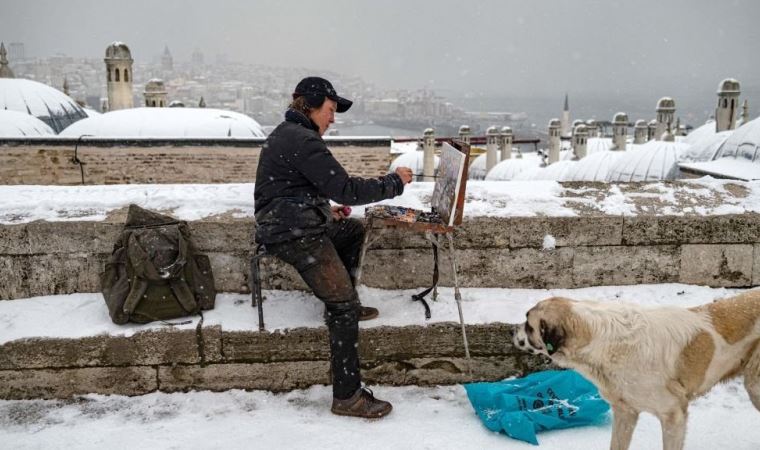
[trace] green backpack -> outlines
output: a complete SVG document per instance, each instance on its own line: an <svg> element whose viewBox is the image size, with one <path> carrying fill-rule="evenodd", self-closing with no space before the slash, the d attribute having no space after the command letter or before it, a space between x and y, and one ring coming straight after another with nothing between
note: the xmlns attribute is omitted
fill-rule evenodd
<svg viewBox="0 0 760 450"><path fill-rule="evenodd" d="M129 322L144 323L160 320L167 320L196 314L214 307L216 294L211 267L208 256L199 254L192 243L186 222L153 212L132 204L129 208L127 221L101 276L101 289L112 321L118 325Z"/></svg>

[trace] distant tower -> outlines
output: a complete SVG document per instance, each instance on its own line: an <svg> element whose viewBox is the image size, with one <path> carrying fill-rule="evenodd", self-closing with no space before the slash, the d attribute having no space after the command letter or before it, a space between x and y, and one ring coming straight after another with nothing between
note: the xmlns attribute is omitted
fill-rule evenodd
<svg viewBox="0 0 760 450"><path fill-rule="evenodd" d="M718 98L718 104L715 111L716 125L716 132L735 129L738 109L738 104L740 93L740 85L738 81L731 78L723 80L720 84L717 92Z"/></svg>
<svg viewBox="0 0 760 450"><path fill-rule="evenodd" d="M555 162L559 161L560 147L560 140L561 124L560 120L555 118L549 122L549 151L547 164L551 164Z"/></svg>
<svg viewBox="0 0 760 450"><path fill-rule="evenodd" d="M742 113L738 121L737 122L737 128L746 123L749 122L749 112L748 101L746 98L743 103L742 109Z"/></svg>
<svg viewBox="0 0 760 450"><path fill-rule="evenodd" d="M487 129L486 134L486 174L497 164L499 159L498 155L498 151L500 136L497 127L492 126Z"/></svg>
<svg viewBox="0 0 760 450"><path fill-rule="evenodd" d="M133 78L132 68L133 60L129 49L126 44L119 42L115 42L107 47L105 60L107 71L107 83L108 107L110 111L133 108L132 83Z"/></svg>
<svg viewBox="0 0 760 450"><path fill-rule="evenodd" d="M167 71L172 71L173 69L173 58L168 48L168 45L165 45L165 48L162 56L161 59L162 70Z"/></svg>
<svg viewBox="0 0 760 450"><path fill-rule="evenodd" d="M63 84L63 93L68 96L70 95L69 89L69 85L66 77L64 77Z"/></svg>
<svg viewBox="0 0 760 450"><path fill-rule="evenodd" d="M647 141L648 135L648 128L645 120L637 120L634 127L634 144L643 144Z"/></svg>
<svg viewBox="0 0 760 450"><path fill-rule="evenodd" d="M599 135L599 127L596 121L592 119L590 119L586 121L586 125L589 139L590 138L597 138Z"/></svg>
<svg viewBox="0 0 760 450"><path fill-rule="evenodd" d="M613 121L613 140L611 150L625 150L626 146L628 119L627 113L619 112L615 114Z"/></svg>
<svg viewBox="0 0 760 450"><path fill-rule="evenodd" d="M196 68L204 65L204 54L199 50L201 49L196 48L193 52L191 56L191 61L192 63Z"/></svg>
<svg viewBox="0 0 760 450"><path fill-rule="evenodd" d="M656 138L657 120L653 119L648 122L647 127L647 140L657 139Z"/></svg>
<svg viewBox="0 0 760 450"><path fill-rule="evenodd" d="M672 128L674 121L675 107L675 103L673 99L669 97L663 97L658 101L656 110L657 114L657 125L655 131L655 139L660 140L663 133Z"/></svg>
<svg viewBox="0 0 760 450"><path fill-rule="evenodd" d="M10 69L9 64L7 57L7 53L5 48L4 43L0 42L0 78L15 78L14 72Z"/></svg>
<svg viewBox="0 0 760 450"><path fill-rule="evenodd" d="M428 128L424 130L423 137L423 176L422 181L435 181L434 177L435 167L435 133L433 128Z"/></svg>
<svg viewBox="0 0 760 450"><path fill-rule="evenodd" d="M513 133L510 127L505 126L501 128L501 134L502 148L500 156L501 162L507 159L511 159L513 140ZM521 158L521 155L518 155L518 158Z"/></svg>
<svg viewBox="0 0 760 450"><path fill-rule="evenodd" d="M568 137L571 135L570 122L570 116L568 96L566 92L564 102L564 106L560 121L561 121L561 132L562 136Z"/></svg>
<svg viewBox="0 0 760 450"><path fill-rule="evenodd" d="M583 124L579 124L573 131L572 145L573 143L574 160L579 160L585 158L587 155L587 150L588 130L587 126Z"/></svg>
<svg viewBox="0 0 760 450"><path fill-rule="evenodd" d="M206 104L205 100L203 96L201 96L199 101L198 106L200 108L206 108Z"/></svg>
<svg viewBox="0 0 760 450"><path fill-rule="evenodd" d="M471 134L471 130L469 126L467 125L462 125L459 129L459 136L460 140L469 145L470 143Z"/></svg>
<svg viewBox="0 0 760 450"><path fill-rule="evenodd" d="M165 88L164 83L161 79L150 79L145 87L144 93L145 107L165 107L168 105L167 98L167 92Z"/></svg>

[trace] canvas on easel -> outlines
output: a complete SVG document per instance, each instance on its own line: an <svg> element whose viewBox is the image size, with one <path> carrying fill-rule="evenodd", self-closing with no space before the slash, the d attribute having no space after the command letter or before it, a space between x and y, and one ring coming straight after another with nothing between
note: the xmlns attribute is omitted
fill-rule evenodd
<svg viewBox="0 0 760 450"><path fill-rule="evenodd" d="M464 200L466 177L463 177L467 163L467 154L462 151L460 144L458 149L448 143L444 143L441 150L438 171L431 203L433 211L439 214L444 225L451 227L457 224L461 224Z"/></svg>

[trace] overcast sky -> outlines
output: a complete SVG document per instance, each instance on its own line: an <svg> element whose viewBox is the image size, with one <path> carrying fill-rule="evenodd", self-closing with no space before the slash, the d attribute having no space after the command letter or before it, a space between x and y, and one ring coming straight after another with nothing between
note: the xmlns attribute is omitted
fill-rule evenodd
<svg viewBox="0 0 760 450"><path fill-rule="evenodd" d="M28 56L48 56L59 53L73 56L102 57L107 44L117 39L128 43L136 60L151 60L168 45L177 60L187 60L194 48L200 48L212 63L217 53L227 53L230 59L282 66L294 65L357 75L381 88L429 88L465 92L554 97L567 91L577 94L651 95L653 103L661 95L713 94L720 80L728 76L740 79L743 88L757 89L760 82L760 1L754 0L572 0L417 1L413 0L324 0L320 1L250 0L181 1L177 0L3 0L0 6L0 41L25 43Z"/></svg>

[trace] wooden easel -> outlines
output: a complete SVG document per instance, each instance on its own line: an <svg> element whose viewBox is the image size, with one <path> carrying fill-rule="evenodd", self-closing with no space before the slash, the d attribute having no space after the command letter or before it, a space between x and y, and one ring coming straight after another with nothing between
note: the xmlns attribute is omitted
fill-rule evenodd
<svg viewBox="0 0 760 450"><path fill-rule="evenodd" d="M390 218L378 218L370 216L367 223L362 251L356 274L356 286L360 283L366 251L382 234L391 229L397 229L410 232L423 233L427 241L432 244L434 259L434 269L432 286L421 293L412 296L413 300L420 301L425 307L427 320L431 317L429 307L423 298L432 290L432 299L436 302L438 295L437 289L438 281L438 251L441 247L440 236L446 236L448 242L449 258L451 263L454 285L454 295L458 310L465 354L468 362L468 371L472 374L470 354L461 304L461 294L459 289L456 257L455 253L454 234L455 228L462 223L468 171L470 148L469 144L459 141L455 141L451 143L455 149L464 154L464 167L460 175L459 188L453 212L454 218L451 222L451 214L441 214L443 220L442 223L423 222L407 222ZM444 177L439 173L436 184Z"/></svg>

